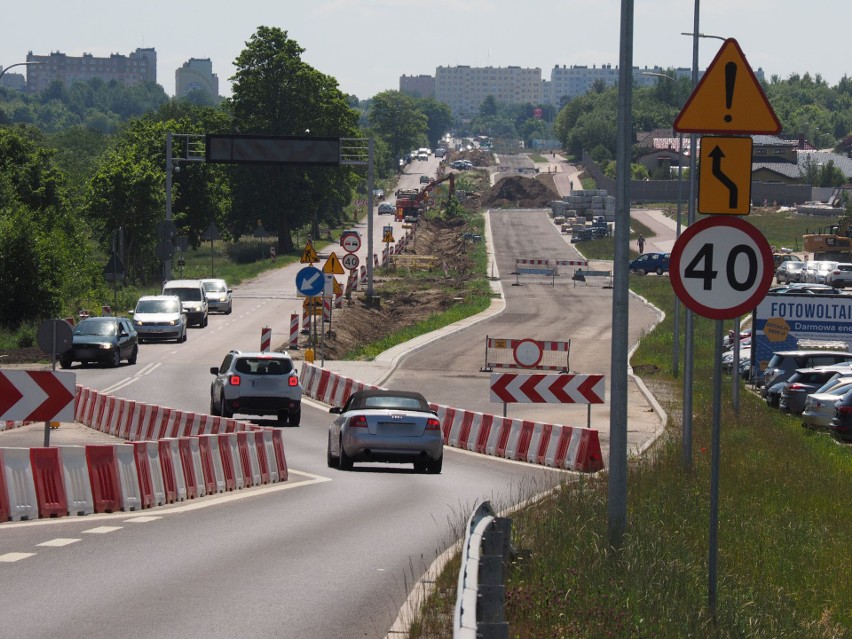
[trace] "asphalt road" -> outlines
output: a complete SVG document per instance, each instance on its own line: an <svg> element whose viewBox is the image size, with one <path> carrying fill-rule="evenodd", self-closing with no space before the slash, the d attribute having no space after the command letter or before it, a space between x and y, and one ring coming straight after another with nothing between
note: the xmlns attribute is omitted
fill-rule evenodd
<svg viewBox="0 0 852 639"><path fill-rule="evenodd" d="M0 529L0 571L3 581L3 635L34 637L66 636L187 637L275 636L300 638L385 637L411 587L434 558L458 538L458 530L477 499L488 498L500 509L547 488L567 475L557 471L447 449L442 475L415 475L408 466L362 465L349 473L326 468L325 451L328 416L325 408L305 403L301 427L283 431L291 479L285 483L144 512L4 524ZM479 373L486 334L572 341L571 368L579 371L609 373L610 289L531 280L512 288L510 272L516 257L570 256L572 250L542 211L499 211L491 214L496 273L502 274L506 303L505 312L460 334L449 336L408 356L390 380L394 386L419 386L435 402L495 412L484 391L487 375ZM212 316L207 329L192 329L185 344L144 344L137 365L115 369L75 368L79 383L124 397L202 412L208 408L210 367L218 364L229 348L257 349L261 326L270 325L277 336L286 334L290 314L302 307L293 284L298 265L269 273L236 290L232 316ZM638 302L631 302L631 336L637 337L654 316ZM552 422L577 424L582 415L568 414L561 407L523 407L553 412ZM606 423L605 407L595 407L595 422ZM429 170L426 162L413 165L412 172ZM380 235L385 218L373 230ZM417 173L404 179L417 182Z"/></svg>

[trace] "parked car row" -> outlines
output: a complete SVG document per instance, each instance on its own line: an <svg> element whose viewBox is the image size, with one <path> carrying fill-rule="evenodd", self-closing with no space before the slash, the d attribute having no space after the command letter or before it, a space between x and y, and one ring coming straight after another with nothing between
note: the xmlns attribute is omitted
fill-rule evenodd
<svg viewBox="0 0 852 639"><path fill-rule="evenodd" d="M140 344L146 341L160 341L173 340L179 343L187 340L187 326L192 325L207 327L209 312L214 311L229 315L232 311L232 290L223 279L210 278L198 280L172 280L165 283L160 295L147 295L140 298L131 314L132 318L106 316L83 318L73 330L71 347L59 357L61 368L69 368L76 361L85 366L93 362L117 368L124 359L131 365L136 363Z"/></svg>
<svg viewBox="0 0 852 639"><path fill-rule="evenodd" d="M763 373L763 383L759 391L768 406L792 415L801 415L803 427L828 431L836 438L845 441L852 441L852 352L816 350L781 351L774 353ZM739 337L740 343L740 374L747 379L750 366L751 333L741 333ZM723 362L728 370L734 369L732 349L723 354ZM726 347L732 347L736 337L730 334L726 342Z"/></svg>
<svg viewBox="0 0 852 639"><path fill-rule="evenodd" d="M852 263L845 263L825 260L819 261L808 261L788 260L780 263L776 270L776 282L780 284L805 283L824 284L836 288L844 288L852 283Z"/></svg>

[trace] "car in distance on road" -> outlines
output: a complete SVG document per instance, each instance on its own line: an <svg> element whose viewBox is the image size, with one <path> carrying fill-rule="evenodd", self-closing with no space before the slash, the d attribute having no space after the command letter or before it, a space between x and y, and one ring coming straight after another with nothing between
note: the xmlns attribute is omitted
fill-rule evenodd
<svg viewBox="0 0 852 639"><path fill-rule="evenodd" d="M130 365L136 364L138 352L138 340L137 333L128 319L113 317L90 317L80 321L73 331L71 348L60 356L59 361L61 368L69 368L74 361L79 361L84 365L92 362L101 363L114 367L119 366L121 360L126 359Z"/></svg>
<svg viewBox="0 0 852 639"><path fill-rule="evenodd" d="M133 313L133 325L138 335L139 343L148 340L168 340L173 339L178 342L186 342L186 334L187 318L182 308L180 299L176 296L170 295L163 296L144 296L139 299Z"/></svg>
<svg viewBox="0 0 852 639"><path fill-rule="evenodd" d="M373 192L374 199L379 200L383 200L385 197L385 193L384 189L379 188L375 188Z"/></svg>
<svg viewBox="0 0 852 639"><path fill-rule="evenodd" d="M670 253L645 253L629 263L629 270L642 276L652 272L661 275L669 271Z"/></svg>
<svg viewBox="0 0 852 639"><path fill-rule="evenodd" d="M393 203L387 202L381 202L378 207L378 214L383 215L387 214L392 215L396 212L396 208Z"/></svg>
<svg viewBox="0 0 852 639"><path fill-rule="evenodd" d="M206 295L200 280L172 280L165 283L162 291L162 295L176 295L180 300L188 319L188 324L206 328L208 321L208 305Z"/></svg>
<svg viewBox="0 0 852 639"><path fill-rule="evenodd" d="M443 437L438 417L421 393L416 392L391 390L366 390L353 393L343 406L334 406L328 411L337 416L328 429L327 465L349 471L355 462L413 463L416 472L441 473L443 458Z"/></svg>
<svg viewBox="0 0 852 639"><path fill-rule="evenodd" d="M841 262L836 264L835 268L826 276L825 283L830 286L837 288L844 288L852 283L852 263L843 263Z"/></svg>
<svg viewBox="0 0 852 639"><path fill-rule="evenodd" d="M238 413L258 416L276 415L279 425L300 425L302 388L293 360L286 352L248 352L232 350L225 357L220 366L210 368L210 372L215 376L210 389L210 414L229 418Z"/></svg>
<svg viewBox="0 0 852 639"><path fill-rule="evenodd" d="M208 307L208 311L216 311L229 315L232 311L232 289L229 287L224 279L210 278L200 280L206 296Z"/></svg>
<svg viewBox="0 0 852 639"><path fill-rule="evenodd" d="M801 261L793 260L788 260L780 263L776 270L776 283L780 284L782 283L787 284L800 281L800 276L805 263Z"/></svg>
<svg viewBox="0 0 852 639"><path fill-rule="evenodd" d="M432 181L429 175L421 175L418 181L422 184L427 183L427 184Z"/></svg>

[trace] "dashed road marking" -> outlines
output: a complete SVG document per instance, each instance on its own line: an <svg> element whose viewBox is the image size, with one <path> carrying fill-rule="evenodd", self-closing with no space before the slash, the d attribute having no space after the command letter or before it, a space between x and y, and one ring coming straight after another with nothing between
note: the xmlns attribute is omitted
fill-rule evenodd
<svg viewBox="0 0 852 639"><path fill-rule="evenodd" d="M0 555L0 562L5 563L13 563L30 557L35 555L35 553L17 553L13 552Z"/></svg>
<svg viewBox="0 0 852 639"><path fill-rule="evenodd" d="M61 547L65 546L81 541L80 539L64 538L57 538L35 545L46 547Z"/></svg>
<svg viewBox="0 0 852 639"><path fill-rule="evenodd" d="M94 534L105 534L119 530L124 527L118 526L100 526L88 530L82 531L83 533Z"/></svg>

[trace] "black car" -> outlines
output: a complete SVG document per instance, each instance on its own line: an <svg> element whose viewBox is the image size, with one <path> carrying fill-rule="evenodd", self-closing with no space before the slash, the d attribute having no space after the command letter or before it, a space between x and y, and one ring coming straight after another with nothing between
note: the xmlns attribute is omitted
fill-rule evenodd
<svg viewBox="0 0 852 639"><path fill-rule="evenodd" d="M852 441L852 391L845 394L835 405L835 414L829 427L829 432L837 439L848 442Z"/></svg>
<svg viewBox="0 0 852 639"><path fill-rule="evenodd" d="M844 373L852 372L852 368L846 367L828 367L824 368L810 368L798 369L788 381L780 383L781 389L777 404L778 408L783 412L797 415L802 413L808 395L815 392L829 380ZM773 386L767 395L767 403L771 402L769 397L773 395Z"/></svg>
<svg viewBox="0 0 852 639"><path fill-rule="evenodd" d="M129 319L114 317L90 317L79 321L73 332L71 348L60 356L59 363L62 368L69 368L74 361L79 361L83 364L93 363L102 363L116 368L124 358L132 365L136 363L138 352L138 342L137 333Z"/></svg>

